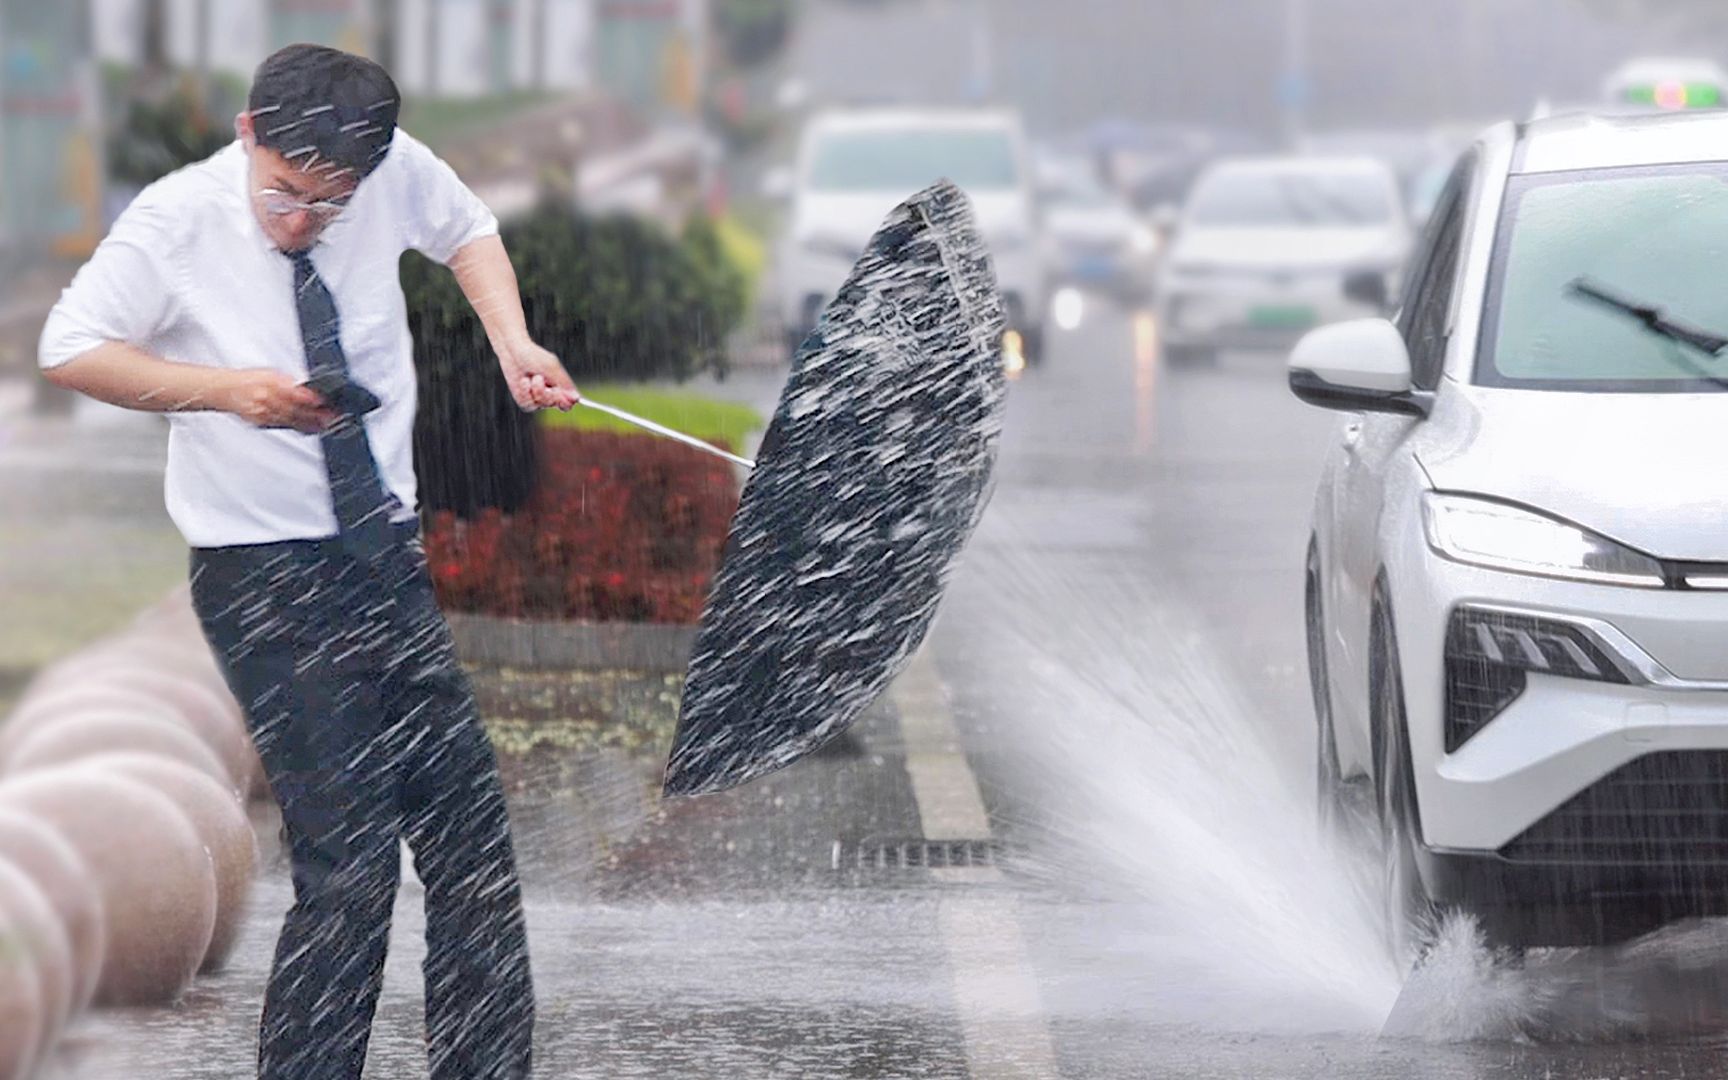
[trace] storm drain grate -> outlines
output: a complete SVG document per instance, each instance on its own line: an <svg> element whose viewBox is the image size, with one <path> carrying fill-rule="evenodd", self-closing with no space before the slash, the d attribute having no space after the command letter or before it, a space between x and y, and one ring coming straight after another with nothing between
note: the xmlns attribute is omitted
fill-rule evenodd
<svg viewBox="0 0 1728 1080"><path fill-rule="evenodd" d="M934 840L917 838L913 839L885 840L871 839L857 842L833 841L831 863L833 870L908 870L999 866L1005 849L1000 841L991 839Z"/></svg>

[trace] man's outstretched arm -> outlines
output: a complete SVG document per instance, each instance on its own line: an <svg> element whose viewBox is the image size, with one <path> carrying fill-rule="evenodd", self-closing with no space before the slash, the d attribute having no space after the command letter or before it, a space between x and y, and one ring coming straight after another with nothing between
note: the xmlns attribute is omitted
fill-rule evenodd
<svg viewBox="0 0 1728 1080"><path fill-rule="evenodd" d="M552 407L568 410L580 400L580 393L557 357L531 340L527 329L516 276L500 237L490 234L471 241L458 250L448 264L462 290L482 322L515 402L524 410Z"/></svg>

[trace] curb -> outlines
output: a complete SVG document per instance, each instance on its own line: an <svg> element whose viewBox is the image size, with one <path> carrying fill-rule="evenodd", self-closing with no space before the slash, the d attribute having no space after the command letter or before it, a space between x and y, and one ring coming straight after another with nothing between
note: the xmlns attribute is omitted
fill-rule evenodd
<svg viewBox="0 0 1728 1080"><path fill-rule="evenodd" d="M659 624L597 623L528 620L450 613L446 616L460 659L475 666L523 669L626 670L669 674L685 672L696 639L697 627Z"/></svg>

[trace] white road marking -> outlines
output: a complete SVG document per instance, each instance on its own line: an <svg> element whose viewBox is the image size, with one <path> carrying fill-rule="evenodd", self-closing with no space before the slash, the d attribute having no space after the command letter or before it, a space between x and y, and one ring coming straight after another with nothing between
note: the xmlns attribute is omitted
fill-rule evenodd
<svg viewBox="0 0 1728 1080"><path fill-rule="evenodd" d="M1053 1046L1044 1019L1015 899L1007 892L958 892L940 901L939 918L965 1044L969 1075L979 1080L1045 1080L1058 1075ZM988 839L992 833L977 781L965 756L937 667L928 651L922 651L896 681L891 693L899 714L908 770L925 838L932 840ZM1000 884L1003 875L996 867L932 869L933 876L946 883Z"/></svg>

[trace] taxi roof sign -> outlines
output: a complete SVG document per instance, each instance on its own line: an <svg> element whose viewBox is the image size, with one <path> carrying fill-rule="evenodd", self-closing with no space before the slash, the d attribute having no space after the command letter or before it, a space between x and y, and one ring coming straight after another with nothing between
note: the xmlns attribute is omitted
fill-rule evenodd
<svg viewBox="0 0 1728 1080"><path fill-rule="evenodd" d="M1622 93L1623 100L1631 104L1647 105L1669 110L1720 108L1723 104L1724 87L1711 83L1699 82L1662 81L1653 83L1630 85Z"/></svg>

